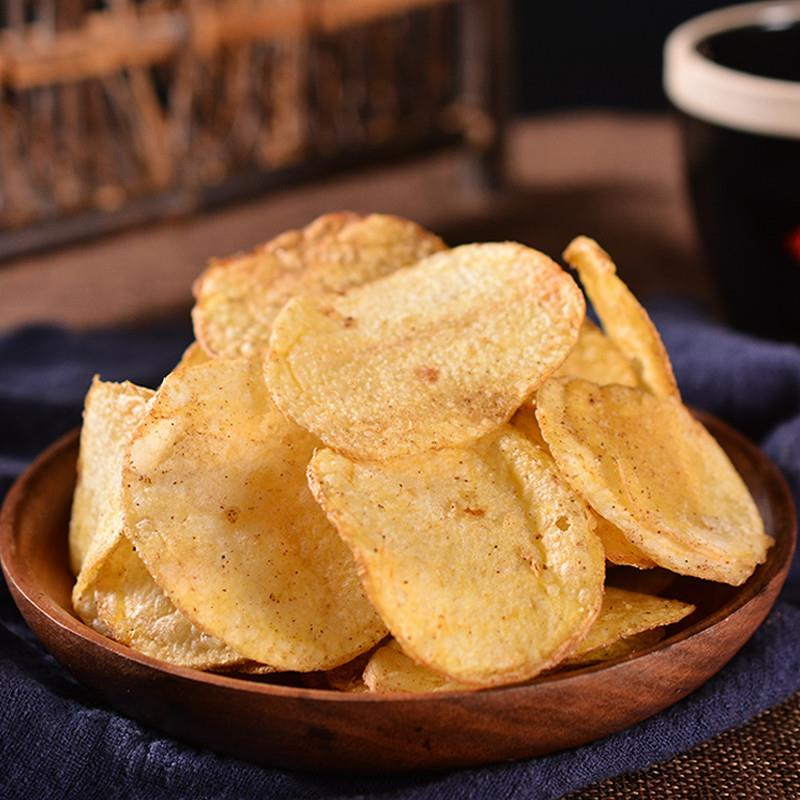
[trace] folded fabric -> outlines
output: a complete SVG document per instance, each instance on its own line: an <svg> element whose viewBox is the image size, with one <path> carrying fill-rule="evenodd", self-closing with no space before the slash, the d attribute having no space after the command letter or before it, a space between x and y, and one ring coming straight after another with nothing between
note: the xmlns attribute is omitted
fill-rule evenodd
<svg viewBox="0 0 800 800"><path fill-rule="evenodd" d="M0 587L0 796L7 798L365 798L556 798L599 780L660 762L748 719L800 689L800 576L795 566L778 605L754 637L726 668L694 694L662 713L622 733L572 751L517 763L434 775L388 776L368 778L313 775L265 768L191 748L118 715L71 678L40 646L15 610L5 587ZM186 328L172 327L128 332L75 334L41 326L0 338L0 483L5 489L24 465L56 436L79 423L82 398L95 371L110 380L128 379L153 387L176 361L191 335ZM687 307L672 305L655 308L654 316L671 354L686 402L712 412L759 442L784 472L796 497L800 496L800 348L754 340L727 330Z"/></svg>

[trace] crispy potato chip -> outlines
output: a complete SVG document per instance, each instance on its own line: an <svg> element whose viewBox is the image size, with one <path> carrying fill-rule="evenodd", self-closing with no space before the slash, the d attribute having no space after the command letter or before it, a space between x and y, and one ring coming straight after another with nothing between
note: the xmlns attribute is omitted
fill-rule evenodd
<svg viewBox="0 0 800 800"><path fill-rule="evenodd" d="M587 652L574 660L570 659L562 662L563 666L575 667L622 658L638 653L655 645L664 638L664 630L656 628L622 638L617 640L612 643Z"/></svg>
<svg viewBox="0 0 800 800"><path fill-rule="evenodd" d="M559 666L574 666L623 657L656 643L663 635L663 627L681 620L695 609L692 604L606 587L600 612L586 636ZM393 640L375 651L364 670L363 681L371 692L425 692L467 690L474 687L447 678L417 663L403 652L397 641Z"/></svg>
<svg viewBox="0 0 800 800"><path fill-rule="evenodd" d="M318 440L284 418L274 406L263 383L260 364L243 360L216 360L167 376L132 439L123 495L127 530L148 570L178 608L194 622L244 656L282 670L307 671L327 669L346 662L376 644L387 633L361 587L352 556L309 493L304 472Z"/></svg>
<svg viewBox="0 0 800 800"><path fill-rule="evenodd" d="M412 267L338 297L315 298L301 297L290 301L275 320L266 367L267 381L276 404L290 417L335 449L357 458L384 459L467 442L493 430L508 419L530 393L561 364L576 340L585 309L582 295L571 278L546 256L515 243L470 245L437 254Z"/></svg>
<svg viewBox="0 0 800 800"><path fill-rule="evenodd" d="M351 692L362 692L368 690L363 679L363 673L372 655L376 651L372 650L362 654L345 664L323 673L326 687L340 691Z"/></svg>
<svg viewBox="0 0 800 800"><path fill-rule="evenodd" d="M599 515L595 515L596 524L595 531L603 544L607 560L614 564L631 566L640 569L650 569L656 566L655 562L626 538L622 531L610 522Z"/></svg>
<svg viewBox="0 0 800 800"><path fill-rule="evenodd" d="M658 397L679 397L679 392L668 356L657 330L644 309L628 288L616 274L616 267L608 254L593 240L583 235L574 239L564 252L564 259L577 269L582 283L600 319L605 332L624 355L633 362L638 371L641 384Z"/></svg>
<svg viewBox="0 0 800 800"><path fill-rule="evenodd" d="M607 559L613 563L634 566L641 569L647 569L655 566L654 562L627 540L621 532L613 525L603 518L593 514L592 518L595 525L594 529L603 544ZM511 424L531 441L544 449L549 453L549 448L543 437L537 421L532 404L526 403L512 417Z"/></svg>
<svg viewBox="0 0 800 800"><path fill-rule="evenodd" d="M70 563L75 576L80 572L87 554L100 531L116 531L122 527L120 504L108 501L118 495L121 470L121 450L141 418L146 403L153 394L151 390L126 382L119 384L103 382L96 375L85 399L77 471L78 475L71 515L69 534ZM95 547L105 547L105 542L98 542Z"/></svg>
<svg viewBox="0 0 800 800"><path fill-rule="evenodd" d="M528 440L549 453L549 448L542 435L534 411L532 404L526 403L517 410L511 420L511 425L516 429L523 433Z"/></svg>
<svg viewBox="0 0 800 800"><path fill-rule="evenodd" d="M675 397L660 398L634 388L613 385L601 387L578 379L551 379L538 392L535 411L542 433L563 475L598 513L618 527L627 539L659 565L678 573L738 585L748 578L757 564L764 560L772 539L765 534L762 519L743 481L717 442Z"/></svg>
<svg viewBox="0 0 800 800"><path fill-rule="evenodd" d="M205 633L190 622L188 618L176 608L154 581L126 537L120 535L115 546L107 554L94 577L84 589L80 583L76 585L76 609L95 609L98 630L142 653L177 665L207 670L239 669L248 671L253 665L216 638ZM272 671L271 667L257 664L256 671Z"/></svg>
<svg viewBox="0 0 800 800"><path fill-rule="evenodd" d="M81 536L90 531L92 537L73 591L73 606L82 620L102 633L143 653L178 665L204 669L243 665L245 660L217 640L196 628L171 603L149 575L125 535L122 502L122 473L125 451L133 431L142 418L153 392L126 382L121 384L103 382L95 378L86 400L81 438L80 474L73 506L71 528Z"/></svg>
<svg viewBox="0 0 800 800"><path fill-rule="evenodd" d="M551 458L508 425L472 445L383 462L355 462L330 450L317 451L309 467L309 482L315 495L359 561L366 590L394 637L414 660L454 680L481 687L526 680L559 660L591 625L601 606L604 562L601 544L590 528L587 508L559 478Z"/></svg>
<svg viewBox="0 0 800 800"><path fill-rule="evenodd" d="M363 682L369 691L380 693L398 692L411 693L468 690L475 688L470 685L451 680L417 663L403 652L396 640L391 639L386 645L379 647L368 661L363 673Z"/></svg>
<svg viewBox="0 0 800 800"><path fill-rule="evenodd" d="M651 595L662 595L671 589L679 578L676 574L668 570L658 567L646 570L623 566L615 566L607 570L606 585Z"/></svg>
<svg viewBox="0 0 800 800"><path fill-rule="evenodd" d="M581 378L602 385L614 383L631 386L639 386L637 374L632 363L607 336L588 319L585 319L577 342L567 358L555 374L557 377L566 376Z"/></svg>
<svg viewBox="0 0 800 800"><path fill-rule="evenodd" d="M196 366L206 362L211 359L196 340L185 350L175 369Z"/></svg>
<svg viewBox="0 0 800 800"><path fill-rule="evenodd" d="M616 642L627 637L656 628L660 628L679 621L694 611L695 606L678 600L671 600L611 587L606 587L600 613L586 635L563 662L568 664L583 663L592 660L601 660L597 655Z"/></svg>
<svg viewBox="0 0 800 800"><path fill-rule="evenodd" d="M441 239L412 222L395 216L374 214L365 217L351 212L324 215L303 229L289 231L248 253L212 263L194 284L196 302L192 315L196 336L208 353L225 357L252 356L266 348L273 320L286 301L297 294L338 293L384 276L401 267L408 266L445 247Z"/></svg>

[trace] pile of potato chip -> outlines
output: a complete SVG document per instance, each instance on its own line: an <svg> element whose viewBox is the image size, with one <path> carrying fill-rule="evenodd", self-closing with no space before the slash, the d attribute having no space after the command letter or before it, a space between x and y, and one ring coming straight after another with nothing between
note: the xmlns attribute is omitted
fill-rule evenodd
<svg viewBox="0 0 800 800"><path fill-rule="evenodd" d="M212 263L195 285L194 327L197 341L157 390L95 380L86 399L70 537L75 612L96 630L149 656L182 666L235 673L310 673L306 684L347 691L408 692L473 689L526 681L547 670L624 657L652 646L695 607L638 586L606 585L606 563L741 585L764 558L771 541L747 488L718 444L683 406L664 347L647 314L619 278L610 257L592 240L579 236L566 250L603 327L588 322L583 294L571 276L546 255L516 243L471 244L451 249L412 222L385 215L330 214L242 256Z"/></svg>

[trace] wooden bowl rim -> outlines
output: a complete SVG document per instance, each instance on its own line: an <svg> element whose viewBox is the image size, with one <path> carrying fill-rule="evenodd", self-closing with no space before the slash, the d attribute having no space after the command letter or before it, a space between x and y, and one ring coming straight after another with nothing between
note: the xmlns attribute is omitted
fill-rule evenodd
<svg viewBox="0 0 800 800"><path fill-rule="evenodd" d="M534 691L543 684L559 684L567 690L595 673L626 668L632 662L669 649L712 628L742 608L763 591L775 577L788 570L795 547L797 521L793 497L779 469L755 444L731 427L710 414L692 409L693 413L713 434L717 433L749 454L761 467L765 483L769 484L786 512L785 524L773 532L776 541L768 552L767 558L729 601L693 624L638 653L614 660L564 672L540 676L526 683L475 690L442 691L416 694L397 692L376 694L343 692L338 690L287 686L259 682L221 673L213 673L173 665L142 654L97 632L61 607L43 590L17 554L15 535L19 513L30 488L63 452L76 447L81 428L69 431L46 448L18 478L9 490L0 512L0 564L10 588L14 590L67 636L76 637L87 647L96 647L148 668L184 679L223 689L294 699L304 699L336 703L439 703Z"/></svg>

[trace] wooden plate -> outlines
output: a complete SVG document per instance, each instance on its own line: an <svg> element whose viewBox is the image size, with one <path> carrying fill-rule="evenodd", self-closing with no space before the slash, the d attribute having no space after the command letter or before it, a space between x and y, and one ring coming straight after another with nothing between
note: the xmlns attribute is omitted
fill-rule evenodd
<svg viewBox="0 0 800 800"><path fill-rule="evenodd" d="M744 477L776 542L767 559L742 588L677 577L664 594L696 602L698 610L657 646L634 657L543 677L526 685L469 693L446 693L423 696L354 694L281 685L178 668L141 655L91 630L74 616L69 599L73 580L67 562L67 528L75 476L78 436L76 431L55 442L21 477L8 494L0 519L0 560L14 599L31 628L64 666L120 712L192 744L266 764L326 771L366 772L457 767L534 756L581 745L627 727L675 703L711 677L741 648L768 613L786 576L795 543L795 514L792 499L776 467L753 445L719 421L700 415ZM615 578L625 578L625 570L614 572Z"/></svg>

